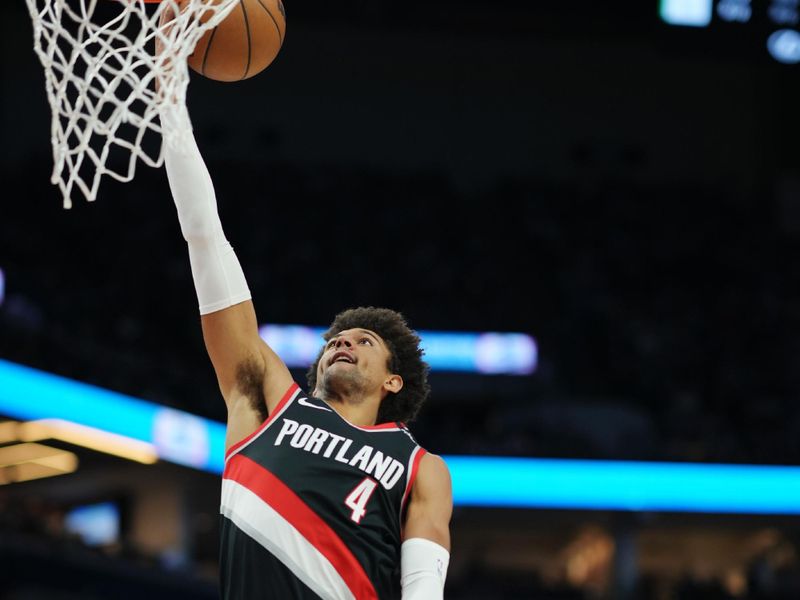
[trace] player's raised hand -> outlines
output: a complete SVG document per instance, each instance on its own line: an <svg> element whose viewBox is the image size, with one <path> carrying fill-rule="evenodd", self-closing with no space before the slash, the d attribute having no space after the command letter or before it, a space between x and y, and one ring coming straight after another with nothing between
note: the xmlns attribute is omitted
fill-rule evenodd
<svg viewBox="0 0 800 600"><path fill-rule="evenodd" d="M175 44L171 41L175 34L171 31L175 25L175 20L180 11L180 7L177 0L165 0L159 4L159 24L155 31L155 50L154 57L158 66L155 70L155 90L159 96L163 87L168 87L168 82L174 80L172 72L173 57L169 50Z"/></svg>
<svg viewBox="0 0 800 600"><path fill-rule="evenodd" d="M156 31L155 42L155 57L162 57L166 48L165 41L170 39L173 23L178 13L179 8L176 0L164 0L159 6L160 11L159 20L159 25ZM166 60L170 57L165 57L164 60Z"/></svg>

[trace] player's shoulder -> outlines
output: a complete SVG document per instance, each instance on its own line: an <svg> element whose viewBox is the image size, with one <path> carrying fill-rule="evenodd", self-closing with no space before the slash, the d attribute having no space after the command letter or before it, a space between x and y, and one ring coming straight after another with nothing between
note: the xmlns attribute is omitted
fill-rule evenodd
<svg viewBox="0 0 800 600"><path fill-rule="evenodd" d="M422 458L420 465L420 469L424 469L436 476L445 476L449 479L450 470L444 458L439 455L426 451L425 455Z"/></svg>
<svg viewBox="0 0 800 600"><path fill-rule="evenodd" d="M450 471L446 461L440 456L426 451L420 462L414 485L415 498L437 498L442 500L443 502L452 504L452 483Z"/></svg>

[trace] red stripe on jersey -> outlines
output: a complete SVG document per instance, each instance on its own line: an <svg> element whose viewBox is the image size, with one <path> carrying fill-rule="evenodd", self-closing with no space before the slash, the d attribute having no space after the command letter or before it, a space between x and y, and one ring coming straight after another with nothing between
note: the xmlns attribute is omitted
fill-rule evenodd
<svg viewBox="0 0 800 600"><path fill-rule="evenodd" d="M293 395L299 388L298 384L296 382L292 384L268 417L256 430L241 440L230 447L225 454L225 460L227 461L230 456L244 445L246 444L263 431L274 419L281 411Z"/></svg>
<svg viewBox="0 0 800 600"><path fill-rule="evenodd" d="M393 422L389 422L371 426L360 426L352 425L358 429L369 430L379 430L390 429L399 430L397 423Z"/></svg>
<svg viewBox="0 0 800 600"><path fill-rule="evenodd" d="M406 488L401 505L401 516L409 495L413 486L414 481L416 477L421 459L426 454L426 450L419 446L415 451L413 462L410 469Z"/></svg>
<svg viewBox="0 0 800 600"><path fill-rule="evenodd" d="M332 528L283 482L268 470L246 456L240 454L233 457L226 466L223 477L237 482L254 493L284 518L326 558L340 575L354 596L360 600L378 600L377 592L360 563Z"/></svg>

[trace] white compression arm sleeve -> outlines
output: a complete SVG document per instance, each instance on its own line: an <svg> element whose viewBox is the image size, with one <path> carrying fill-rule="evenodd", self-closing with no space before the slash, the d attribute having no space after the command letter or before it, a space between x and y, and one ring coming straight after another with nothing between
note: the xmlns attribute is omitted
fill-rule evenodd
<svg viewBox="0 0 800 600"><path fill-rule="evenodd" d="M180 149L171 148L168 143L165 148L165 164L170 187L177 210L182 233L188 244L190 263L201 315L211 313L250 299L251 294L236 254L224 235L218 213L213 183L195 140L194 136L190 134ZM187 107L172 106L161 113L162 124L166 127L178 125L192 131Z"/></svg>
<svg viewBox="0 0 800 600"><path fill-rule="evenodd" d="M402 600L442 600L446 576L450 556L448 551L440 545L432 541L422 538L411 538L401 544L401 576Z"/></svg>

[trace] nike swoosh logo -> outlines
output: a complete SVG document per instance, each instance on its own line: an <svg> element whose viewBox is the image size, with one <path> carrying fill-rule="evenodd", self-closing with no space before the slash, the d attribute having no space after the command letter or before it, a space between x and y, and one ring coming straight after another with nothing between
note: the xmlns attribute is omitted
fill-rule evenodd
<svg viewBox="0 0 800 600"><path fill-rule="evenodd" d="M318 406L309 402L306 398L301 397L297 401L300 405L316 409L331 412L333 411L329 408L321 406Z"/></svg>

